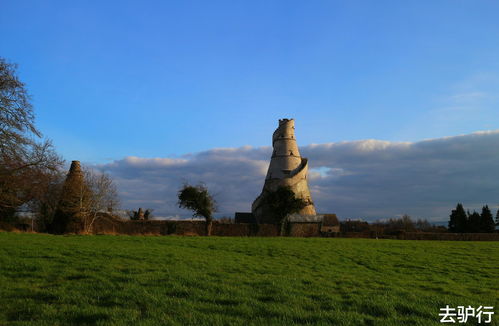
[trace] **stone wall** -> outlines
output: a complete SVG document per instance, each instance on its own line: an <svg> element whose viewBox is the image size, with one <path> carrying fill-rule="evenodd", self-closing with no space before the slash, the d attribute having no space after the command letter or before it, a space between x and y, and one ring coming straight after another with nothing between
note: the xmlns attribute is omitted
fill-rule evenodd
<svg viewBox="0 0 499 326"><path fill-rule="evenodd" d="M309 237L320 236L320 224L318 223L289 223L289 227L288 231L289 236L298 237Z"/></svg>
<svg viewBox="0 0 499 326"><path fill-rule="evenodd" d="M140 235L183 235L187 236L191 235L200 236L206 235L205 221L191 221L151 220L134 221L121 219L109 215L105 215L100 217L95 221L94 226L93 233L98 234L117 234ZM262 237L273 236L279 236L280 230L279 225L271 224L252 224L248 223L228 224L213 222L212 236L258 236ZM382 235L378 237L385 239L428 240L499 241L499 233L437 233L415 232L400 232L399 234L391 236ZM289 236L298 237L316 237L321 236L320 229L321 223L288 223L286 231ZM352 238L376 238L375 232L340 232L333 236Z"/></svg>
<svg viewBox="0 0 499 326"><path fill-rule="evenodd" d="M107 215L103 215L94 222L93 234L117 234L140 235L206 235L205 221L189 221L153 220L126 220ZM280 229L278 225L270 224L255 224L245 223L229 224L219 223L214 221L211 235L218 236L278 236ZM318 226L307 228L306 223L299 223L302 225L291 228L293 236L312 236L314 230L318 233L314 235L319 237Z"/></svg>
<svg viewBox="0 0 499 326"><path fill-rule="evenodd" d="M94 223L93 230L93 234L117 234L140 235L168 235L172 234L181 235L206 235L205 221L180 221L158 220L125 220L107 215L99 217Z"/></svg>
<svg viewBox="0 0 499 326"><path fill-rule="evenodd" d="M214 235L221 236L249 236L251 233L251 224L226 224L214 223L212 230L212 234Z"/></svg>

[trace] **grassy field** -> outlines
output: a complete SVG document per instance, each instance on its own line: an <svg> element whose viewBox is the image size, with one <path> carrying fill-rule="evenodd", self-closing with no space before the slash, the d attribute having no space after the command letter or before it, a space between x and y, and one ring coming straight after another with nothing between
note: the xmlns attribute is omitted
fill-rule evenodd
<svg viewBox="0 0 499 326"><path fill-rule="evenodd" d="M447 305L495 306L493 325L499 325L499 242L449 242L380 240L369 239L173 237L109 236L55 236L39 234L0 233L0 325L235 325L302 324L337 325L439 325L439 308Z"/></svg>

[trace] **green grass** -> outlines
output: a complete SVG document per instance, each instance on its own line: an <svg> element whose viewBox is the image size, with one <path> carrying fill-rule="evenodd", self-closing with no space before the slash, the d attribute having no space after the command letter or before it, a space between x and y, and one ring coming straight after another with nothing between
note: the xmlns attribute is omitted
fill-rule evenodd
<svg viewBox="0 0 499 326"><path fill-rule="evenodd" d="M235 325L302 324L337 325L439 325L439 308L449 305L495 306L493 325L499 325L499 242L466 242L410 241L364 239L191 237L91 236L55 236L39 234L19 234L0 232L0 325Z"/></svg>

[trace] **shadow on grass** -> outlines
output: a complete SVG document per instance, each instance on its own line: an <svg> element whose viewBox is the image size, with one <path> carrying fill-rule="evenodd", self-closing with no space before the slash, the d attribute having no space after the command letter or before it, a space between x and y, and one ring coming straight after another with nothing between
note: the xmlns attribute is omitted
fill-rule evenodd
<svg viewBox="0 0 499 326"><path fill-rule="evenodd" d="M103 313L88 313L80 312L75 315L68 318L68 322L73 325L94 325L100 322L109 320L110 318L109 316Z"/></svg>

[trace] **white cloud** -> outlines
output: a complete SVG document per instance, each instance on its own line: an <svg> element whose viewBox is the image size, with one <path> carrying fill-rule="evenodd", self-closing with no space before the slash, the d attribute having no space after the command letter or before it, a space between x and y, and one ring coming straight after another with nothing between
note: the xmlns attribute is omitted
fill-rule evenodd
<svg viewBox="0 0 499 326"><path fill-rule="evenodd" d="M470 92L465 92L452 95L449 98L449 100L455 103L470 103L470 102L474 103L483 99L487 98L487 93L480 91L468 91Z"/></svg>
<svg viewBox="0 0 499 326"><path fill-rule="evenodd" d="M342 218L385 218L404 214L436 220L446 220L450 211L457 202L463 202L466 208L477 208L486 203L495 208L499 198L499 131L485 131L466 135L426 140L418 142L391 142L375 140L354 141L311 145L300 148L302 155L309 158L310 168L310 187L318 212L335 212ZM252 202L261 191L271 154L271 147L255 148L247 146L238 148L219 148L187 155L179 159L127 157L109 164L96 166L112 174L118 184L124 208L146 207L155 209L156 216L190 216L190 212L177 208L176 193L183 182L197 183L204 182L215 196L219 204L219 215L233 216L234 211L249 211Z"/></svg>

